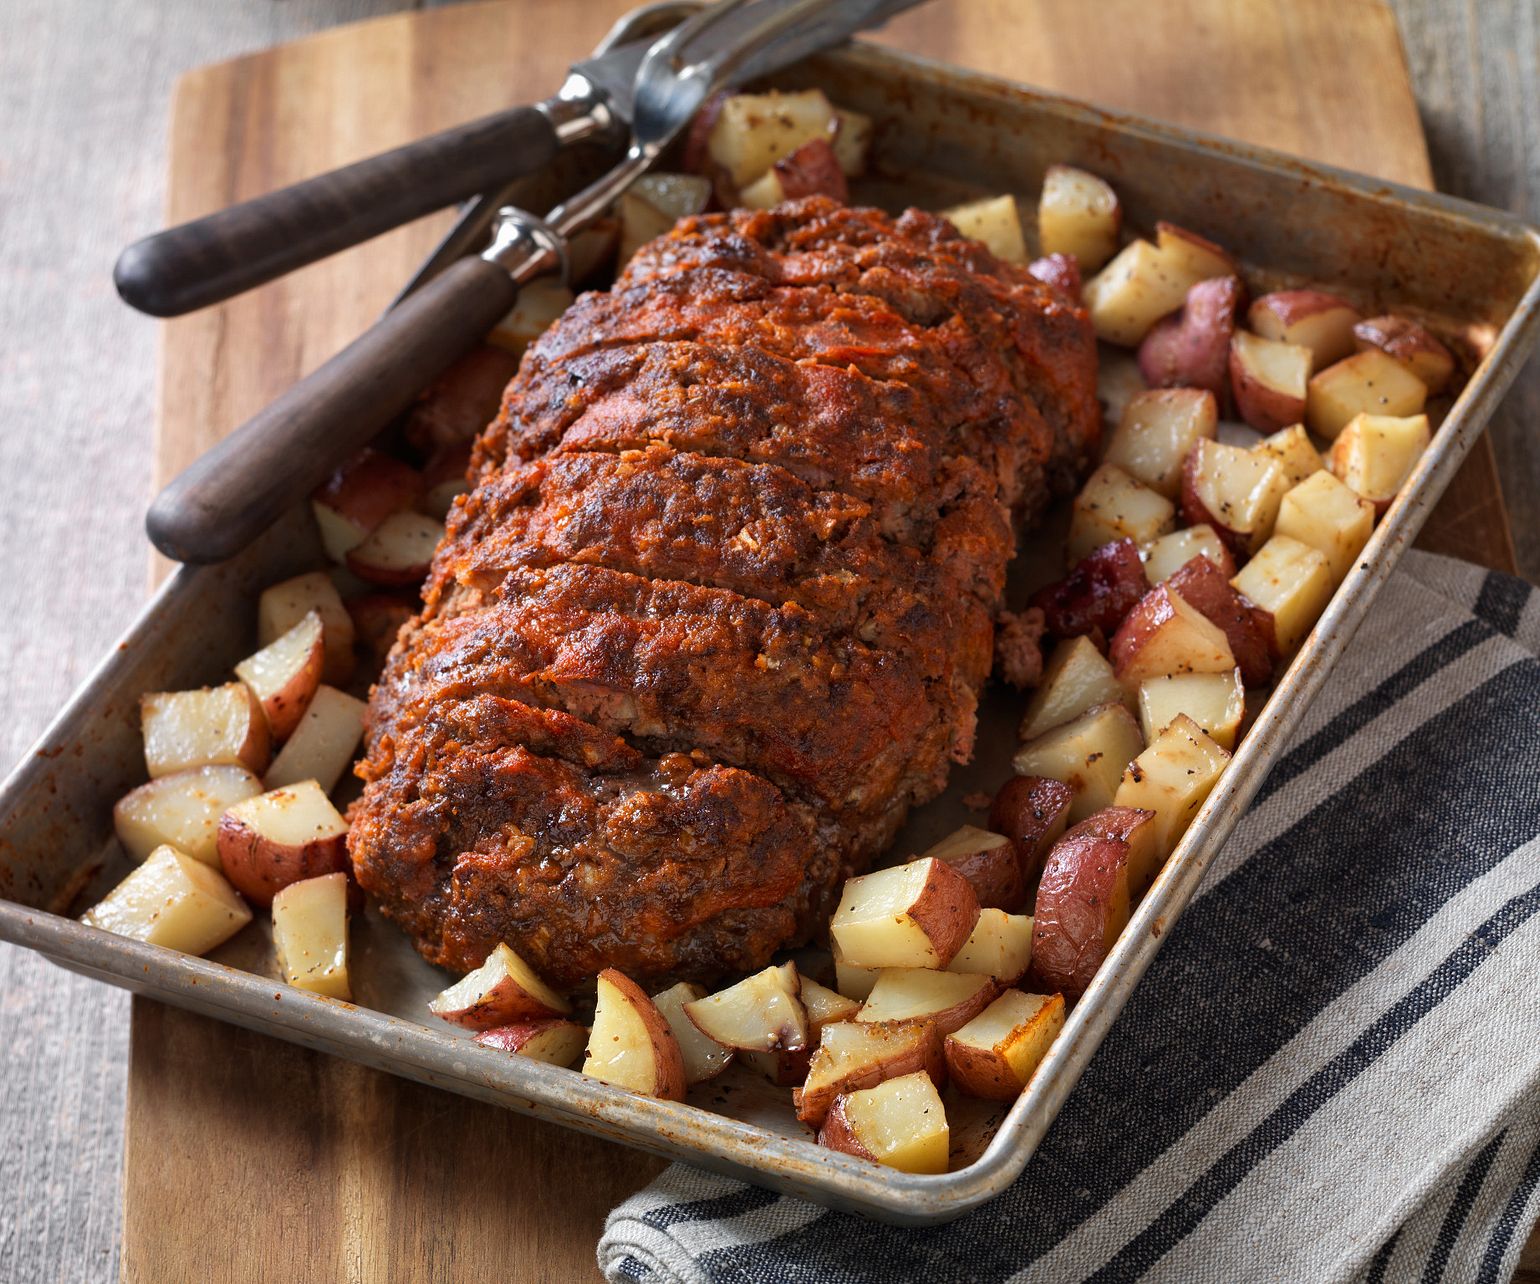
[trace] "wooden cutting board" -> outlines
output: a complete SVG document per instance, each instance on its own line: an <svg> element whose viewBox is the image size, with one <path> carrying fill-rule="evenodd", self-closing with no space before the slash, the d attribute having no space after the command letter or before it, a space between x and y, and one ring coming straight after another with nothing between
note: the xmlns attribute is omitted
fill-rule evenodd
<svg viewBox="0 0 1540 1284"><path fill-rule="evenodd" d="M134 1002L126 1137L122 1271L128 1281L512 1278L594 1280L594 1247L606 1210L661 1169L639 1153L139 999ZM1429 164L1394 19L1380 0L1165 0L939 0L893 24L883 41L996 74L1413 184L1430 184ZM179 85L172 116L168 220L179 221L511 103L539 99L558 86L565 64L593 46L628 0L499 0L378 19L191 73ZM161 482L370 323L448 223L448 214L405 228L222 307L166 325L161 356L156 478ZM1514 555L1489 447L1482 440L1428 526L1424 546L1511 570Z"/></svg>

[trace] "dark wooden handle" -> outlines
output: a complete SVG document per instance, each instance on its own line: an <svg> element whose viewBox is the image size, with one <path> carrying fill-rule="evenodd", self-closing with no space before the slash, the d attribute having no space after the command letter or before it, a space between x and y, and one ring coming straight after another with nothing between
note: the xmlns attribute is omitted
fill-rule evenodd
<svg viewBox="0 0 1540 1284"><path fill-rule="evenodd" d="M200 458L163 490L148 512L146 526L153 544L169 557L184 562L207 563L233 556L269 527L291 505L304 499L343 459L367 443L425 387L481 339L516 302L518 287L502 268L478 257L459 261L387 314L379 323Z"/></svg>
<svg viewBox="0 0 1540 1284"><path fill-rule="evenodd" d="M219 302L412 220L545 166L559 146L551 121L534 107L519 107L487 117L231 207L141 240L124 250L115 267L114 280L122 298L138 310L160 317L176 316Z"/></svg>

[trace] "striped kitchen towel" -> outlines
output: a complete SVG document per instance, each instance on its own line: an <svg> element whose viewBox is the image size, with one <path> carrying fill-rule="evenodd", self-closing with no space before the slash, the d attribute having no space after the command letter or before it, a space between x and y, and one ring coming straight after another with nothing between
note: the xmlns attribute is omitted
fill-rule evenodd
<svg viewBox="0 0 1540 1284"><path fill-rule="evenodd" d="M1166 1281L1174 1282L1507 1281L1540 1207L1540 592L1512 578L1415 552L1388 585L1245 818L1014 1188L947 1226L898 1230L678 1165L611 1214L598 1251L610 1281Z"/></svg>

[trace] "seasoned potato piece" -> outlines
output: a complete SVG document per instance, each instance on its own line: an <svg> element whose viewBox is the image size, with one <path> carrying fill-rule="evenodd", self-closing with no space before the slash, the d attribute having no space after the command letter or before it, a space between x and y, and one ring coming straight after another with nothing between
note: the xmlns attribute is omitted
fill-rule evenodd
<svg viewBox="0 0 1540 1284"><path fill-rule="evenodd" d="M318 571L300 575L271 586L261 593L258 605L258 639L261 646L266 647L288 632L312 610L320 615L323 627L324 663L321 681L344 686L351 678L355 667L353 622L336 587L326 573Z"/></svg>
<svg viewBox="0 0 1540 1284"><path fill-rule="evenodd" d="M1265 438L1254 448L1257 453L1270 455L1280 463L1291 486L1296 485L1325 468L1325 464L1302 424L1295 424L1278 431Z"/></svg>
<svg viewBox="0 0 1540 1284"><path fill-rule="evenodd" d="M964 825L926 850L921 857L941 860L950 865L968 880L981 906L1013 910L1021 908L1026 893L1021 866L1014 842L1004 834Z"/></svg>
<svg viewBox="0 0 1540 1284"><path fill-rule="evenodd" d="M1130 910L1129 844L1115 835L1086 832L1063 837L1050 853L1036 895L1030 988L1043 993L1059 992L1073 1000L1086 990L1127 924Z"/></svg>
<svg viewBox="0 0 1540 1284"><path fill-rule="evenodd" d="M251 912L218 871L168 845L159 846L105 898L81 917L81 922L126 937L200 956L222 943L251 921Z"/></svg>
<svg viewBox="0 0 1540 1284"><path fill-rule="evenodd" d="M120 842L131 857L142 862L157 848L167 845L218 869L217 830L220 817L230 806L262 793L262 783L243 767L220 765L195 768L155 779L126 794L114 807L114 829Z"/></svg>
<svg viewBox="0 0 1540 1284"><path fill-rule="evenodd" d="M799 1120L814 1126L821 1124L837 1096L911 1073L926 1072L936 1084L944 1083L946 1069L941 1037L933 1022L920 1020L885 1024L845 1021L828 1026L811 1060L805 1085L794 1091L793 1098Z"/></svg>
<svg viewBox="0 0 1540 1284"><path fill-rule="evenodd" d="M1230 357L1230 385L1236 407L1244 422L1263 433L1272 433L1300 421L1305 412L1307 389L1312 367L1312 353L1308 347L1266 339L1245 331L1237 331L1232 338Z"/></svg>
<svg viewBox="0 0 1540 1284"><path fill-rule="evenodd" d="M1013 760L1013 770L1023 776L1045 776L1068 785L1074 795L1067 819L1072 823L1111 803L1124 768L1144 746L1134 717L1123 704L1106 704L1094 707L1076 719L1023 745Z"/></svg>
<svg viewBox="0 0 1540 1284"><path fill-rule="evenodd" d="M365 702L323 684L310 701L298 725L268 769L265 783L270 790L314 780L324 792L330 792L351 763L362 733Z"/></svg>
<svg viewBox="0 0 1540 1284"><path fill-rule="evenodd" d="M575 302L574 292L560 281L549 278L536 278L521 286L516 304L487 335L487 342L519 356ZM622 212L623 224L637 221L640 211L635 208L645 203L629 191L621 197L619 207ZM655 221L647 225L651 231L664 217L647 205L646 213L655 215ZM673 225L670 218L655 235L659 235ZM635 247L653 236L643 235L631 248L634 253ZM624 217L627 209L633 210L630 220Z"/></svg>
<svg viewBox="0 0 1540 1284"><path fill-rule="evenodd" d="M347 824L315 781L302 781L292 786L267 792L231 806L220 819L216 840L221 867L231 883L255 904L269 905L277 891L292 882L345 869Z"/></svg>
<svg viewBox="0 0 1540 1284"><path fill-rule="evenodd" d="M800 1001L800 978L794 963L768 967L723 990L684 1004L683 1013L704 1035L724 1046L748 1051L801 1050L810 1043L806 1013Z"/></svg>
<svg viewBox="0 0 1540 1284"><path fill-rule="evenodd" d="M1014 845L1024 879L1028 882L1037 877L1047 852L1066 827L1075 796L1073 789L1061 781L1041 776L1015 775L1002 785L991 804L989 823L992 829L1009 837Z"/></svg>
<svg viewBox="0 0 1540 1284"><path fill-rule="evenodd" d="M1274 535L1232 581L1233 586L1270 619L1273 644L1278 657L1287 657L1295 651L1330 600L1335 584L1326 554L1287 536Z"/></svg>
<svg viewBox="0 0 1540 1284"><path fill-rule="evenodd" d="M597 1002L582 1073L606 1083L637 1093L667 1100L683 1100L686 1086L683 1056L666 1020L648 997L632 980L614 969L605 969L596 980Z"/></svg>
<svg viewBox="0 0 1540 1284"><path fill-rule="evenodd" d="M686 1085L690 1086L712 1079L734 1061L735 1050L718 1043L703 1033L683 1011L685 1004L705 998L706 993L703 987L689 982L680 982L651 998L655 1006L667 1022L680 1048L684 1066Z"/></svg>
<svg viewBox="0 0 1540 1284"><path fill-rule="evenodd" d="M1329 461L1333 474L1357 494L1374 505L1376 514L1384 514L1431 441L1427 416L1419 414L1406 417L1359 414L1347 425L1332 447Z"/></svg>
<svg viewBox="0 0 1540 1284"><path fill-rule="evenodd" d="M1065 1007L1063 995L1026 994L1018 990L1007 990L971 1022L946 1038L945 1051L951 1080L965 1093L986 1099L1012 1100L1024 1089L1064 1025Z"/></svg>
<svg viewBox="0 0 1540 1284"><path fill-rule="evenodd" d="M862 1158L905 1172L929 1174L946 1173L951 1139L944 1106L930 1076L917 1072L836 1098L818 1134L818 1145Z"/></svg>
<svg viewBox="0 0 1540 1284"><path fill-rule="evenodd" d="M234 682L223 686L193 691L148 694L141 699L141 718L147 769L152 778L209 765L234 765L260 775L268 764L270 741L268 725L259 700L243 682Z"/></svg>
<svg viewBox="0 0 1540 1284"><path fill-rule="evenodd" d="M1074 256L1084 274L1096 271L1117 251L1121 222L1121 209L1116 193L1109 184L1092 174L1069 165L1050 165L1045 174L1038 209L1039 243L1043 254L1063 253Z"/></svg>
<svg viewBox="0 0 1540 1284"><path fill-rule="evenodd" d="M882 969L871 993L855 1018L859 1022L889 1023L903 1020L922 1019L932 1021L943 1035L955 1030L977 1015L998 993L999 987L992 975L914 968Z"/></svg>
<svg viewBox="0 0 1540 1284"><path fill-rule="evenodd" d="M1219 412L1214 394L1198 388L1168 388L1142 392L1130 400L1103 458L1168 499L1175 499L1180 491L1184 461L1198 440L1215 438Z"/></svg>
<svg viewBox="0 0 1540 1284"><path fill-rule="evenodd" d="M1154 811L1157 846L1163 860L1170 854L1218 780L1231 756L1190 718L1180 713L1129 766L1116 793L1116 805Z"/></svg>
<svg viewBox="0 0 1540 1284"><path fill-rule="evenodd" d="M1372 535L1375 515L1374 505L1330 473L1321 471L1312 474L1285 495L1275 528L1275 535L1297 540L1323 553L1330 567L1334 585L1341 583Z"/></svg>
<svg viewBox="0 0 1540 1284"><path fill-rule="evenodd" d="M1399 417L1414 416L1423 412L1428 388L1400 362L1377 348L1370 348L1340 361L1315 374L1309 381L1306 418L1311 431L1328 439L1334 439L1355 416L1362 414Z"/></svg>
<svg viewBox="0 0 1540 1284"><path fill-rule="evenodd" d="M1028 256L1015 197L1008 194L967 203L944 211L944 215L964 236L983 242L996 257L1010 263L1025 263Z"/></svg>
<svg viewBox="0 0 1540 1284"><path fill-rule="evenodd" d="M1405 317L1386 315L1365 320L1352 327L1352 343L1358 350L1379 349L1400 362L1425 385L1432 396L1444 391L1454 374L1455 360L1451 352L1424 327Z"/></svg>
<svg viewBox="0 0 1540 1284"><path fill-rule="evenodd" d="M351 998L348 964L347 907L347 875L334 873L289 884L274 896L272 904L273 939L279 967L288 985L314 993L345 1000Z"/></svg>
<svg viewBox="0 0 1540 1284"><path fill-rule="evenodd" d="M430 1002L428 1011L452 1024L476 1030L493 1029L516 1021L561 1016L570 1012L570 1003L541 980L524 960L505 944L499 944L480 967L446 989Z"/></svg>
<svg viewBox="0 0 1540 1284"><path fill-rule="evenodd" d="M1235 570L1232 555L1214 527L1205 522L1163 535L1143 548L1147 578L1152 585L1158 585L1167 580L1196 556L1205 556L1228 578Z"/></svg>
<svg viewBox="0 0 1540 1284"><path fill-rule="evenodd" d="M1199 440L1186 459L1182 482L1182 511L1187 522L1210 524L1239 557L1253 554L1272 533L1280 503L1290 484L1283 466L1274 455L1215 441Z"/></svg>
<svg viewBox="0 0 1540 1284"><path fill-rule="evenodd" d="M1278 291L1260 296L1249 308L1248 321L1251 329L1266 339L1304 347L1310 350L1315 368L1320 369L1348 355L1354 350L1353 329L1360 315L1346 300L1323 291L1305 288Z"/></svg>
<svg viewBox="0 0 1540 1284"><path fill-rule="evenodd" d="M936 859L921 859L847 880L839 905L830 923L830 935L842 958L860 967L944 967L971 934L979 913L977 898L967 880L952 867Z"/></svg>
<svg viewBox="0 0 1540 1284"><path fill-rule="evenodd" d="M235 666L235 673L258 697L268 724L271 738L276 744L286 740L299 723L319 685L325 657L322 619L318 611L311 611L284 634Z"/></svg>
<svg viewBox="0 0 1540 1284"><path fill-rule="evenodd" d="M474 1038L477 1044L569 1069L583 1052L589 1033L587 1028L573 1021L559 1018L546 1018L517 1023L478 1033Z"/></svg>
<svg viewBox="0 0 1540 1284"><path fill-rule="evenodd" d="M1226 673L1237 667L1234 655L1224 631L1195 608L1168 584L1154 588L1126 619L1111 642L1110 655L1119 680L1133 691L1147 678L1179 673Z"/></svg>
<svg viewBox="0 0 1540 1284"><path fill-rule="evenodd" d="M774 163L808 141L820 137L835 141L838 128L834 111L826 96L818 90L756 94L735 94L724 100L708 136L706 147L710 160L723 170L735 188L740 189L769 170Z"/></svg>
<svg viewBox="0 0 1540 1284"><path fill-rule="evenodd" d="M982 911L973 933L948 966L947 971L989 976L1006 985L1015 983L1029 968L1031 956L1032 920L1030 915L1012 914L999 909L987 908Z"/></svg>
<svg viewBox="0 0 1540 1284"><path fill-rule="evenodd" d="M1182 674L1147 678L1139 686L1140 720L1146 742L1151 744L1178 714L1187 714L1225 749L1233 750L1245 712L1244 689L1239 668L1226 673Z"/></svg>
<svg viewBox="0 0 1540 1284"><path fill-rule="evenodd" d="M1138 481L1114 464L1103 464L1091 475L1074 501L1066 551L1067 561L1073 565L1102 545L1127 538L1141 545L1172 529L1176 510L1171 501Z"/></svg>
<svg viewBox="0 0 1540 1284"><path fill-rule="evenodd" d="M1111 665L1087 636L1060 641L1052 652L1041 682L1028 703L1019 732L1021 739L1032 739L1079 716L1094 705L1111 702L1127 702L1127 693L1117 680Z"/></svg>

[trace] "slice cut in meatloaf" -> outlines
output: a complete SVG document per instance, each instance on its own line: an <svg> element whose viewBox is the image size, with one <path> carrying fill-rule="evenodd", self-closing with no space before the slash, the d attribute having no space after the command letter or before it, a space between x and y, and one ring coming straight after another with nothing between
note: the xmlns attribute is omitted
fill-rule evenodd
<svg viewBox="0 0 1540 1284"><path fill-rule="evenodd" d="M1098 443L1094 341L1085 313L929 214L886 215L814 198L771 211L694 217L638 253L611 291L586 295L531 349L477 449L478 485L456 508L432 569L422 614L408 626L370 700L363 793L348 840L359 881L432 961L466 971L505 941L555 984L575 984L612 965L645 983L749 971L818 930L844 878L884 850L912 805L936 796L952 762L968 758L1016 526L1075 483Z"/></svg>

